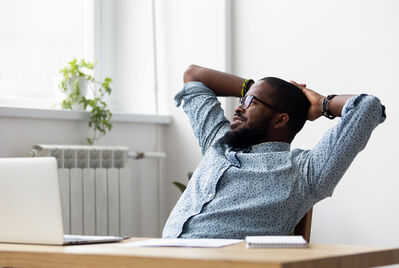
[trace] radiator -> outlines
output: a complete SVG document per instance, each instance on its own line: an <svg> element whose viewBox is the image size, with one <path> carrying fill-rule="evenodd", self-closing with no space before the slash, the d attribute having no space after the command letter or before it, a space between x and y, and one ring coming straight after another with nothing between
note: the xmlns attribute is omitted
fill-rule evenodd
<svg viewBox="0 0 399 268"><path fill-rule="evenodd" d="M102 235L111 235L132 236L131 227L133 223L132 196L132 181L129 175L129 170L126 166L127 158L154 158L165 157L165 153L145 153L131 152L128 147L84 146L49 145L34 145L31 156L54 156L57 160L63 217L64 233L69 234Z"/></svg>

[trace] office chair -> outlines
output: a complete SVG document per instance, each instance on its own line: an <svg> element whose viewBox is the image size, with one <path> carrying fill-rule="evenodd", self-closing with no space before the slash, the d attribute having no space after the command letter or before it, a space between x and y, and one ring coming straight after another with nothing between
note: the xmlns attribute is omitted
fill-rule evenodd
<svg viewBox="0 0 399 268"><path fill-rule="evenodd" d="M307 242L309 243L310 241L311 225L312 219L312 209L314 208L311 208L304 216L297 225L294 230L294 235L302 235Z"/></svg>

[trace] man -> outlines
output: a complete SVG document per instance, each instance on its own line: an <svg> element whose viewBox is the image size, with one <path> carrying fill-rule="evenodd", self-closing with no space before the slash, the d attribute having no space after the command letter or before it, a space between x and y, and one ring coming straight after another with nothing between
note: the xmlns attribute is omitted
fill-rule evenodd
<svg viewBox="0 0 399 268"><path fill-rule="evenodd" d="M254 82L229 74L193 65L187 69L184 75L185 86L175 97L177 107L184 101L183 109L187 114L202 151L203 158L193 175L186 189L172 211L163 230L163 238L233 238L242 239L249 235L288 235L304 215L315 203L331 195L335 187L355 157L365 146L374 128L385 120L384 108L376 97L363 94L359 96L349 95L331 95L325 97L309 89L303 84L291 83L271 77ZM331 119L338 116L342 119L327 132L312 150L290 150L290 143L303 126L306 120L314 120L324 115ZM225 117L216 96L229 96L242 97L235 113L231 124Z"/></svg>

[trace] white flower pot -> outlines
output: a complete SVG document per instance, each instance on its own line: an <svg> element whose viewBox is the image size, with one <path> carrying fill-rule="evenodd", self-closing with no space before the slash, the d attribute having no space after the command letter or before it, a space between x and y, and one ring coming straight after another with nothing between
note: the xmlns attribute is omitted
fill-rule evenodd
<svg viewBox="0 0 399 268"><path fill-rule="evenodd" d="M81 96L86 97L87 95L88 82L86 78L82 77L78 77L76 78L70 78L70 90L73 90L73 84L76 79L78 80L79 87L80 93ZM84 110L83 104L79 103L77 103L71 106L73 110L82 111Z"/></svg>
<svg viewBox="0 0 399 268"><path fill-rule="evenodd" d="M69 79L69 84L67 88L69 94L73 89L73 84L76 79L78 80L79 87L80 93L81 96L88 97L88 82L86 78L82 77L75 77ZM55 98L57 107L67 96L67 93L61 91L58 87L59 84L62 79L62 77L57 77L55 80ZM74 104L72 107L73 110L81 111L85 110L82 104Z"/></svg>

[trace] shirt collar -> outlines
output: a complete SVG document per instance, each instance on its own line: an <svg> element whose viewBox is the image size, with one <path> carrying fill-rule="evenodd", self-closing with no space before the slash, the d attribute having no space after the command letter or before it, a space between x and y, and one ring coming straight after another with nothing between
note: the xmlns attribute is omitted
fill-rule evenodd
<svg viewBox="0 0 399 268"><path fill-rule="evenodd" d="M272 152L289 151L290 149L290 143L282 142L265 142L263 143L257 144L252 146L251 148L253 153L261 153Z"/></svg>

